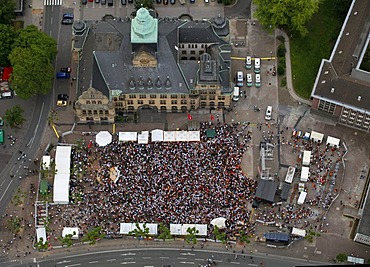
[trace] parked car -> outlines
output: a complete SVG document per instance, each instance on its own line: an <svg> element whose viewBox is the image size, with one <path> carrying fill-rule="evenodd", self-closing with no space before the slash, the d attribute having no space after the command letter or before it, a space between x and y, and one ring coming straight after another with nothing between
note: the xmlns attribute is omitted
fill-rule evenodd
<svg viewBox="0 0 370 267"><path fill-rule="evenodd" d="M3 126L4 124L3 120L0 116L0 126Z"/></svg>
<svg viewBox="0 0 370 267"><path fill-rule="evenodd" d="M69 96L66 94L58 94L57 99L60 100L65 100L65 101L69 100Z"/></svg>
<svg viewBox="0 0 370 267"><path fill-rule="evenodd" d="M252 74L247 74L247 85L248 87L252 87L253 85L253 83Z"/></svg>
<svg viewBox="0 0 370 267"><path fill-rule="evenodd" d="M74 20L69 18L65 18L62 20L62 24L65 25L69 25L73 24Z"/></svg>
<svg viewBox="0 0 370 267"><path fill-rule="evenodd" d="M255 87L259 88L261 85L261 78L260 74L255 74Z"/></svg>
<svg viewBox="0 0 370 267"><path fill-rule="evenodd" d="M167 0L163 0L163 4L166 5L168 5L169 1Z"/></svg>
<svg viewBox="0 0 370 267"><path fill-rule="evenodd" d="M268 106L266 110L265 117L266 120L271 120L272 114L272 106Z"/></svg>
<svg viewBox="0 0 370 267"><path fill-rule="evenodd" d="M128 0L128 3L132 4L134 1L132 0Z"/></svg>
<svg viewBox="0 0 370 267"><path fill-rule="evenodd" d="M100 0L95 0L95 3L100 3Z"/></svg>
<svg viewBox="0 0 370 267"><path fill-rule="evenodd" d="M157 5L158 4L161 4L162 1L160 0L156 0Z"/></svg>
<svg viewBox="0 0 370 267"><path fill-rule="evenodd" d="M12 91L7 91L2 93L1 92L0 98L12 98L13 96L13 95Z"/></svg>
<svg viewBox="0 0 370 267"><path fill-rule="evenodd" d="M190 3L193 3L191 4L195 3L195 0L190 0Z"/></svg>
<svg viewBox="0 0 370 267"><path fill-rule="evenodd" d="M56 74L56 78L59 79L69 79L70 77L70 73L62 72L57 72Z"/></svg>
<svg viewBox="0 0 370 267"><path fill-rule="evenodd" d="M63 15L63 19L74 19L74 14L72 13L64 13Z"/></svg>
<svg viewBox="0 0 370 267"><path fill-rule="evenodd" d="M106 0L101 0L101 4L104 5L106 5Z"/></svg>
<svg viewBox="0 0 370 267"><path fill-rule="evenodd" d="M62 107L63 106L67 106L67 101L62 100L58 100L57 102L57 106Z"/></svg>
<svg viewBox="0 0 370 267"><path fill-rule="evenodd" d="M251 56L247 56L246 59L245 65L246 69L251 69L252 67L252 61Z"/></svg>
<svg viewBox="0 0 370 267"><path fill-rule="evenodd" d="M87 0L82 0L82 4L85 5L87 4Z"/></svg>
<svg viewBox="0 0 370 267"><path fill-rule="evenodd" d="M71 72L71 68L69 67L62 67L60 70L60 72L64 72L69 73Z"/></svg>

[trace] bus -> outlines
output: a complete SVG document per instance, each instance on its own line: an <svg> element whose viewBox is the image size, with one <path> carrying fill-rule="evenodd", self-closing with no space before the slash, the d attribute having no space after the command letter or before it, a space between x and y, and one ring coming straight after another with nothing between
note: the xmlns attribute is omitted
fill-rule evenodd
<svg viewBox="0 0 370 267"><path fill-rule="evenodd" d="M3 144L4 142L4 133L3 129L0 129L0 144Z"/></svg>

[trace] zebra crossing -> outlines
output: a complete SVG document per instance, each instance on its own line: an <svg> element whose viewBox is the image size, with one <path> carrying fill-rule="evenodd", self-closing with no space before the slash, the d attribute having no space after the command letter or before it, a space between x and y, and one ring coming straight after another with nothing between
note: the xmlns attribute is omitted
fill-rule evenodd
<svg viewBox="0 0 370 267"><path fill-rule="evenodd" d="M61 5L63 4L63 0L44 0L44 5Z"/></svg>

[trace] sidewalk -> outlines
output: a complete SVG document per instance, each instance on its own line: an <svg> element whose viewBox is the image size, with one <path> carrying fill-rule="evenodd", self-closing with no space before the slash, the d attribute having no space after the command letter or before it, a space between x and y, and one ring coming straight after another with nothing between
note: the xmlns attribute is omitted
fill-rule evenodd
<svg viewBox="0 0 370 267"><path fill-rule="evenodd" d="M299 102L304 103L310 106L311 106L311 101L303 98L297 95L294 90L293 85L292 76L291 63L290 44L289 38L285 32L279 29L276 29L276 36L282 35L285 39L286 57L286 69L287 87L288 91L292 98Z"/></svg>

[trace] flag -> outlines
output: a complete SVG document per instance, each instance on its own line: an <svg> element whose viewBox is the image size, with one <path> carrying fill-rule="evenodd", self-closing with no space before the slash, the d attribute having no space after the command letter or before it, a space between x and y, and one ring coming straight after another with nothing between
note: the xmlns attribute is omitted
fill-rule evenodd
<svg viewBox="0 0 370 267"><path fill-rule="evenodd" d="M192 116L189 112L187 115L188 116L188 120L192 120Z"/></svg>
<svg viewBox="0 0 370 267"><path fill-rule="evenodd" d="M214 120L214 117L211 113L210 118L210 120Z"/></svg>

